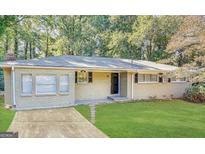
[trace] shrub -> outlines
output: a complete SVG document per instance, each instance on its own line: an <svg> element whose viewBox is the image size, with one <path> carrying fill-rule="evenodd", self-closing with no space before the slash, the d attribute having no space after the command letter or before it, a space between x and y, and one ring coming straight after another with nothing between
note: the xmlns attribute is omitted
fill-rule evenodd
<svg viewBox="0 0 205 154"><path fill-rule="evenodd" d="M186 90L185 95L185 99L186 99L193 102L198 103L205 103L205 83L197 83L199 84L194 84Z"/></svg>

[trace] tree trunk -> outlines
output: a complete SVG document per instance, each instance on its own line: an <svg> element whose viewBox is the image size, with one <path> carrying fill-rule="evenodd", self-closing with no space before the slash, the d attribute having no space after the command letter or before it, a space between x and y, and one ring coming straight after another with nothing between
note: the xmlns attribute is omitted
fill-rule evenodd
<svg viewBox="0 0 205 154"><path fill-rule="evenodd" d="M74 43L75 35L75 16L73 16L72 27L72 45ZM72 55L76 55L75 51L76 53L75 48L75 47L74 45L72 51L73 49L72 54Z"/></svg>
<svg viewBox="0 0 205 154"><path fill-rule="evenodd" d="M81 19L82 21L82 16L80 14L79 19L79 23L80 25L79 30L79 34L80 34L78 39L82 37L82 23ZM81 55L82 55L82 49L81 51L78 47L78 54Z"/></svg>
<svg viewBox="0 0 205 154"><path fill-rule="evenodd" d="M9 48L9 42L8 35L6 35L5 46L5 53L7 53Z"/></svg>
<svg viewBox="0 0 205 154"><path fill-rule="evenodd" d="M152 46L152 42L153 41L149 40L149 45L147 47L147 60L151 60Z"/></svg>
<svg viewBox="0 0 205 154"><path fill-rule="evenodd" d="M150 40L150 44L149 53L149 60L151 60L152 48L152 40Z"/></svg>
<svg viewBox="0 0 205 154"><path fill-rule="evenodd" d="M15 27L14 34L15 32L14 41L14 52L17 58L18 54L18 33Z"/></svg>
<svg viewBox="0 0 205 154"><path fill-rule="evenodd" d="M47 31L46 40L46 48L45 57L49 56L48 55L49 45L48 43L49 43L48 37L48 33Z"/></svg>
<svg viewBox="0 0 205 154"><path fill-rule="evenodd" d="M36 57L35 48L35 41L33 41L32 56L32 58L35 58Z"/></svg>
<svg viewBox="0 0 205 154"><path fill-rule="evenodd" d="M24 53L24 59L27 59L27 55L28 47L28 42L25 42Z"/></svg>
<svg viewBox="0 0 205 154"><path fill-rule="evenodd" d="M179 50L177 63L179 68L180 67L183 65L183 59L182 50Z"/></svg>
<svg viewBox="0 0 205 154"><path fill-rule="evenodd" d="M32 56L32 42L30 42L29 45L30 57L30 59L34 58Z"/></svg>

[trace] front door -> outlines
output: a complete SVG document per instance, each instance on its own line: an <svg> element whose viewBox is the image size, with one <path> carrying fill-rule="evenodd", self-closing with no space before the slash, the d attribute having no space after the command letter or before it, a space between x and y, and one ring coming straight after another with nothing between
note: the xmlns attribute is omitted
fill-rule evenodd
<svg viewBox="0 0 205 154"><path fill-rule="evenodd" d="M111 94L118 94L119 86L118 88L119 84L119 74L117 73L111 73Z"/></svg>

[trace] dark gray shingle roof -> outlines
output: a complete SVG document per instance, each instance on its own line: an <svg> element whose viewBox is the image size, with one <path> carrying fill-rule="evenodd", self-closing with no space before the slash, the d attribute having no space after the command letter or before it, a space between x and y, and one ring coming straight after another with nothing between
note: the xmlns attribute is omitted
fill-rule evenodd
<svg viewBox="0 0 205 154"><path fill-rule="evenodd" d="M123 59L115 58L95 57L75 56L67 55L65 56L56 56L38 59L28 60L21 60L6 62L1 63L1 66L20 66L49 67L57 67L78 68L89 68L110 69L116 69L135 70L165 70L170 71L175 69L178 67L170 66L171 65L158 64L153 62L138 60Z"/></svg>

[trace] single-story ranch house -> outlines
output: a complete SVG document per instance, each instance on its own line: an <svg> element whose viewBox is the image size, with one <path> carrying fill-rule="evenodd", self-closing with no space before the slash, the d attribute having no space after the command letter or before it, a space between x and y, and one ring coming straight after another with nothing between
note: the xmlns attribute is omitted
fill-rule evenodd
<svg viewBox="0 0 205 154"><path fill-rule="evenodd" d="M126 100L149 99L157 99L178 98L182 97L185 90L189 85L185 78L177 78L169 73L176 70L178 67L140 60L136 60L112 58L98 57L72 56L68 55L68 56L49 57L40 59L27 60L7 61L0 64L4 71L5 91L5 103L16 108L17 110L41 108L62 107L72 106L77 104L97 102L104 102L114 100Z"/></svg>

